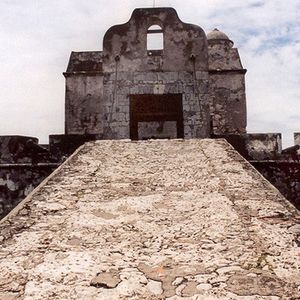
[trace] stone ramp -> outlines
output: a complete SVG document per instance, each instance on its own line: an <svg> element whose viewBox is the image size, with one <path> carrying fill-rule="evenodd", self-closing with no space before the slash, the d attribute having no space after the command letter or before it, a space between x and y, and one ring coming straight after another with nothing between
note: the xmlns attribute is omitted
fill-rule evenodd
<svg viewBox="0 0 300 300"><path fill-rule="evenodd" d="M300 299L300 223L299 213L228 144L223 140L167 140L139 142L119 141L99 141L86 144L14 211L0 223L0 299L35 299L138 299L212 299L271 299Z"/></svg>

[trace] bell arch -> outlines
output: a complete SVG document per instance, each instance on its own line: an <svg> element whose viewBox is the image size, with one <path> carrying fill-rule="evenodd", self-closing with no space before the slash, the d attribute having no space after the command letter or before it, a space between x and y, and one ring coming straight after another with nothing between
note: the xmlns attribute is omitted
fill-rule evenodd
<svg viewBox="0 0 300 300"><path fill-rule="evenodd" d="M147 51L158 50L163 50L164 48L164 36L163 29L158 25L153 25L149 27L147 31Z"/></svg>

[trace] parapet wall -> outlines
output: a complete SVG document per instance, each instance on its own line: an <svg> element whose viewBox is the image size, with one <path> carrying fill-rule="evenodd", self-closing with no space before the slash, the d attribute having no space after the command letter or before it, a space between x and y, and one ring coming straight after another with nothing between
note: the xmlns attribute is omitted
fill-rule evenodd
<svg viewBox="0 0 300 300"><path fill-rule="evenodd" d="M299 209L300 209L300 162L282 161L254 161L250 163L269 181L281 192L284 197L285 197Z"/></svg>
<svg viewBox="0 0 300 300"><path fill-rule="evenodd" d="M103 139L103 136L89 134L91 135L49 135L49 146L45 148L39 147L37 139L33 137L11 136L4 136L0 137L0 219L18 204L23 199L67 157L71 155L78 147L88 141L93 141L99 139ZM224 138L267 179L289 200L298 208L300 208L300 155L297 153L298 147L294 146L282 151L281 138L281 134L277 133L272 133L268 134L253 134L213 136ZM295 144L300 145L300 134L295 132Z"/></svg>
<svg viewBox="0 0 300 300"><path fill-rule="evenodd" d="M50 135L49 140L50 144L46 147L41 147L38 143L38 139L34 137L18 136L0 136L0 219L8 213L36 187L59 166L61 162L75 151L78 147L86 142L100 138L95 135Z"/></svg>
<svg viewBox="0 0 300 300"><path fill-rule="evenodd" d="M32 154L29 150L27 145L31 142L38 144L38 139L33 137L21 136L0 136L0 163L4 164L21 163L31 163L33 159L32 158Z"/></svg>
<svg viewBox="0 0 300 300"><path fill-rule="evenodd" d="M40 164L36 165L28 164L0 164L0 219L8 213L22 200L51 173L57 168L58 164Z"/></svg>
<svg viewBox="0 0 300 300"><path fill-rule="evenodd" d="M223 137L246 159L270 182L293 204L300 210L300 157L298 147L300 144L300 133L294 133L295 145L284 150L282 150L282 145L281 134L277 133L271 133L267 134L253 134L235 135L217 136L219 137Z"/></svg>
<svg viewBox="0 0 300 300"><path fill-rule="evenodd" d="M261 133L256 133L252 134L242 134L216 135L213 137L218 138L225 138L242 156L248 160L264 160L275 159L279 157L281 153L282 149L282 139L280 133L269 133L265 134Z"/></svg>
<svg viewBox="0 0 300 300"><path fill-rule="evenodd" d="M34 137L13 135L14 136L0 136L0 164L15 164L30 163L35 164L39 163L56 162L57 160L49 151L49 149L44 146L38 145L38 139Z"/></svg>

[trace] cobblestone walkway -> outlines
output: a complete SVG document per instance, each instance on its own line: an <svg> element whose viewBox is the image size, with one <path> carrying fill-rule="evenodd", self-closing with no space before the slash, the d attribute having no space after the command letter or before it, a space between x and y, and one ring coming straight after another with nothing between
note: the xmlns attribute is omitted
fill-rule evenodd
<svg viewBox="0 0 300 300"><path fill-rule="evenodd" d="M131 299L184 299L189 300L240 299L255 300L300 299L300 216L288 202L223 140L174 140L168 141L131 142L127 141L100 141L86 144L36 190L0 224L0 300L28 299L102 299L106 300Z"/></svg>

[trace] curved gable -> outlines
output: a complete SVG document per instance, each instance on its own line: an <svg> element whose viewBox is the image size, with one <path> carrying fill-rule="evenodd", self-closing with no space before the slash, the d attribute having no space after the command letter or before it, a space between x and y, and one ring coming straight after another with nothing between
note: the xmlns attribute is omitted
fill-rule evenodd
<svg viewBox="0 0 300 300"><path fill-rule="evenodd" d="M207 46L207 41L205 33L199 26L183 23L179 18L175 9L171 8L140 8L135 9L129 21L125 24L113 26L106 32L103 42L103 63L104 71L110 72L114 70L116 60L119 61L119 70L124 71L149 71L158 69L161 71L178 71L183 70L187 71L200 70L207 70L208 61ZM147 49L147 30L153 25L159 25L162 29L164 37L164 49L159 53L155 53L156 58L150 55ZM154 62L159 60L159 66Z"/></svg>

